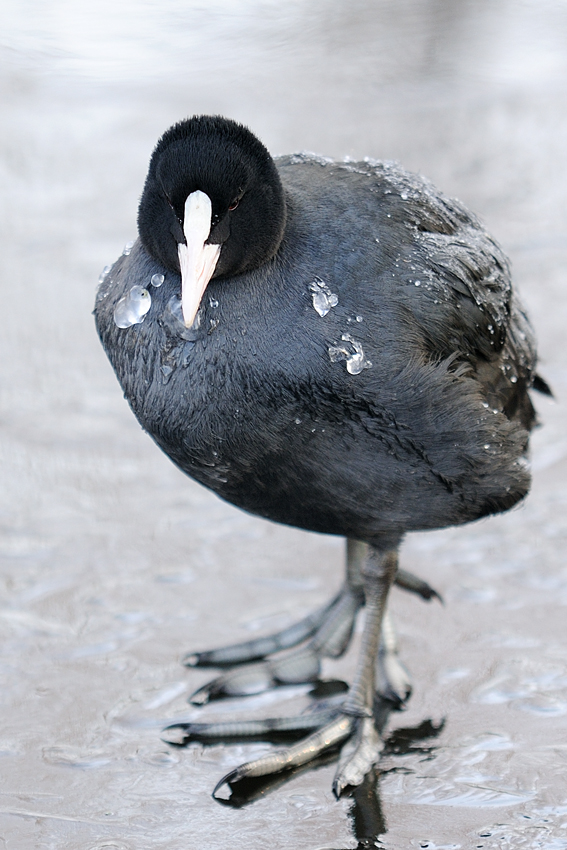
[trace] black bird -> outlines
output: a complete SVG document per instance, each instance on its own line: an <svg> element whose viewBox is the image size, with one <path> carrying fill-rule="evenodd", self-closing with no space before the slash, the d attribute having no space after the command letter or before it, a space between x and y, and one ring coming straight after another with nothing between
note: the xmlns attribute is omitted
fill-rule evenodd
<svg viewBox="0 0 567 850"><path fill-rule="evenodd" d="M312 731L306 740L235 770L218 785L302 764L345 740L334 785L336 793L361 782L382 747L372 714L375 691L402 701L410 686L396 655L392 632L384 613L389 589L395 581L428 597L435 591L398 568L398 549L405 532L463 524L510 508L527 494L531 482L525 458L535 414L527 390L551 391L535 371L535 343L528 320L512 291L507 259L476 218L457 201L444 197L428 181L386 161L338 162L307 154L273 158L248 128L222 117L197 116L174 125L161 137L152 155L138 214L139 238L102 278L95 309L98 332L128 401L143 428L180 469L234 505L273 521L347 538L347 577L342 591L323 610L277 635L237 646L188 656L186 664L228 666L257 661L227 672L193 695L198 704L218 695L244 693L282 683L316 680L322 655L339 655L347 647L357 609L367 608L360 658L353 682L341 705L301 718L269 721L270 729ZM224 729L200 724L186 729L187 737L213 737ZM256 734L264 726L230 724L231 732ZM291 653L270 655L298 644Z"/></svg>

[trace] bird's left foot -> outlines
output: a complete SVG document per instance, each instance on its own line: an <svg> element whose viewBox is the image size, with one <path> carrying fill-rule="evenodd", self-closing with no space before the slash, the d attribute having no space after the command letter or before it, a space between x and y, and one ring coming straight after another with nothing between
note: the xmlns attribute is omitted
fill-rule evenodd
<svg viewBox="0 0 567 850"><path fill-rule="evenodd" d="M222 795L223 786L231 787L245 780L256 779L300 767L341 746L340 758L333 783L333 791L338 798L347 787L355 787L359 785L368 771L377 761L383 748L383 743L373 716L350 714L346 705L341 708L324 708L302 716L230 723L206 724L175 724L164 730L164 740L169 743L183 746L193 741L212 743L238 737L252 739L294 734L311 733L294 744L278 749L264 756L238 766L221 779L214 790L213 796Z"/></svg>

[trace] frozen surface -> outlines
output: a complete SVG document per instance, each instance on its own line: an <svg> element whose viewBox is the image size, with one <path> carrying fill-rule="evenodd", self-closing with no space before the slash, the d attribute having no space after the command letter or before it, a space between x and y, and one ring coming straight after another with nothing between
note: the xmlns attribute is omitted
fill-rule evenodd
<svg viewBox="0 0 567 850"><path fill-rule="evenodd" d="M10 850L183 850L201 846L211 850L343 850L375 846L390 848L567 848L567 585L566 548L567 450L565 343L567 239L567 5L550 0L441 2L410 0L236 0L133 2L23 1L3 4L0 31L1 322L0 519L1 610L0 847ZM353 798L335 802L330 792L333 765L302 773L239 809L220 806L209 795L219 777L269 745L171 748L160 742L160 728L174 721L290 713L307 702L305 687L196 709L185 700L209 675L179 665L183 653L248 638L283 627L323 603L342 580L342 542L275 526L236 511L181 475L139 429L123 398L95 334L91 313L98 275L134 239L136 210L151 149L167 125L194 112L222 113L249 124L275 154L308 149L332 157L398 159L477 211L512 259L515 280L529 309L540 342L541 371L554 388L557 403L537 399L543 427L533 437L534 488L524 507L471 527L411 537L403 548L403 565L432 582L447 603L426 605L397 591L392 603L404 658L413 675L414 691L407 712L390 716L382 771ZM325 675L349 679L353 653L327 667Z"/></svg>

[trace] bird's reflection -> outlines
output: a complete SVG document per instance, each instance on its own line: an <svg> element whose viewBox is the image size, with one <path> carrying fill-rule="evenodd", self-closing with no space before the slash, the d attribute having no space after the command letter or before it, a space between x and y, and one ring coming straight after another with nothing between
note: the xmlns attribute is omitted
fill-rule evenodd
<svg viewBox="0 0 567 850"><path fill-rule="evenodd" d="M362 784L352 792L352 803L349 814L352 824L354 836L358 841L357 850L370 850L370 848L379 848L384 846L380 841L380 837L385 834L387 830L382 808L378 785L379 777L379 771L375 766L366 776Z"/></svg>
<svg viewBox="0 0 567 850"><path fill-rule="evenodd" d="M357 850L368 850L384 847L379 838L388 831L383 813L379 789L379 781L381 773L379 766L375 766L367 775L361 785L352 792L352 805L349 813L352 823L354 836L358 841ZM444 720L437 724L428 719L417 726L400 728L391 733L385 740L384 754L403 755L413 751L431 756L435 748L431 743L423 747L422 742L430 741L439 735L444 725ZM383 729L391 712L395 708L386 704L381 707L384 714L382 721Z"/></svg>
<svg viewBox="0 0 567 850"><path fill-rule="evenodd" d="M387 830L380 797L379 785L381 770L377 765L367 775L361 785L350 792L352 802L349 813L354 835L358 842L357 850L368 850L382 847L380 840ZM220 804L234 808L240 808L248 805L272 792L303 773L331 764L339 758L339 747L334 751L328 752L303 766L268 776L244 779L224 787L224 791L229 790L230 796L226 797L216 794L215 798ZM440 733L444 725L444 720L437 724L428 718L416 726L398 728L385 738L384 755L404 755L414 751L431 757L436 747L431 743ZM381 733L386 725L391 713L398 710L397 706L388 700L380 699L375 703L375 719L377 728ZM339 692L338 683L321 683L321 687L311 694L317 697L327 696L327 692ZM274 736L266 735L260 739L274 741ZM281 743L283 739L281 734L276 738Z"/></svg>

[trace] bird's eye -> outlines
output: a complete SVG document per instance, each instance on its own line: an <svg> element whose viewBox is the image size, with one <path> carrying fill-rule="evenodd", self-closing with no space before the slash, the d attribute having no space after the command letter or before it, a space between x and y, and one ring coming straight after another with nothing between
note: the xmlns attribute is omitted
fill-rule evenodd
<svg viewBox="0 0 567 850"><path fill-rule="evenodd" d="M180 225L183 227L183 223L182 219L178 216L172 201L171 200L167 194L166 193L165 197L168 204L171 209L175 215Z"/></svg>
<svg viewBox="0 0 567 850"><path fill-rule="evenodd" d="M240 198L236 198L228 207L229 211L232 211L238 207Z"/></svg>

